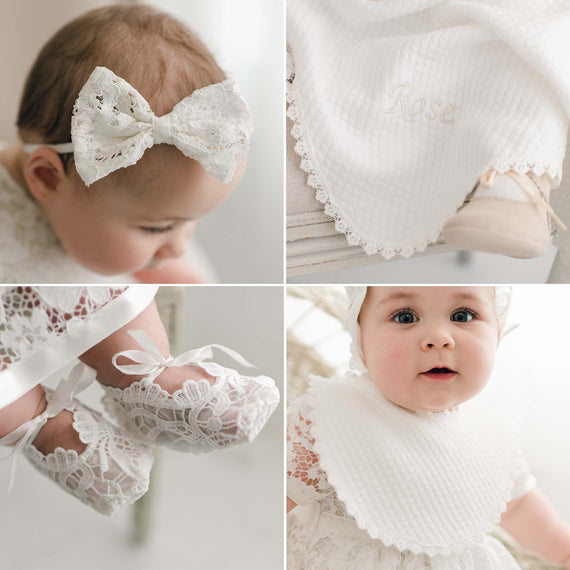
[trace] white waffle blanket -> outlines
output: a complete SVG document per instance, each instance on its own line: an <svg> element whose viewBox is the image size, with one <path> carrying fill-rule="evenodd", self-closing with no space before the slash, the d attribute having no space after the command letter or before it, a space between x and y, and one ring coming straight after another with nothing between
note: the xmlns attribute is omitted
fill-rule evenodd
<svg viewBox="0 0 570 570"><path fill-rule="evenodd" d="M359 244L370 254L380 251L387 259L396 254L408 256L435 240L485 170L549 173L557 185L561 180L570 108L570 2L566 0L306 0L289 0L287 22L292 60L288 115L294 120L293 134L310 184L351 244Z"/></svg>

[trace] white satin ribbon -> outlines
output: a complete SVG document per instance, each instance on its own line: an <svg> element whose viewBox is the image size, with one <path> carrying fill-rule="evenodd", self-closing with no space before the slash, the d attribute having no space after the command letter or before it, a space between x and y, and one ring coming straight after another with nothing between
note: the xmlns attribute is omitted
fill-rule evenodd
<svg viewBox="0 0 570 570"><path fill-rule="evenodd" d="M10 473L8 492L11 492L14 483L17 459L26 444L33 442L39 432L49 419L56 416L72 402L75 395L82 391L95 380L96 376L95 370L79 362L70 372L67 378L62 378L56 389L53 393L44 412L20 426L15 430L0 439L0 445L9 445L16 444L9 454L0 458L0 462L12 458Z"/></svg>
<svg viewBox="0 0 570 570"><path fill-rule="evenodd" d="M73 152L76 170L87 186L118 169L135 164L152 145L163 143L173 145L186 156L195 160L209 173L224 183L228 183L232 178L238 163L248 153L253 127L251 112L235 80L230 79L198 89L176 104L170 113L157 118L145 98L126 81L104 67L96 67L78 95L71 120L71 143L55 144L24 144L24 150L30 153L41 147L47 147L61 154Z"/></svg>
<svg viewBox="0 0 570 570"><path fill-rule="evenodd" d="M216 348L225 353L241 365L245 367L255 367L237 352L223 345L211 344L185 352L176 357L164 357L153 339L143 330L127 331L144 350L128 350L117 353L113 356L112 363L120 372L131 375L147 375L152 380L168 367L182 366L211 359L213 355L212 349ZM117 359L122 356L128 358L138 364L118 364Z"/></svg>

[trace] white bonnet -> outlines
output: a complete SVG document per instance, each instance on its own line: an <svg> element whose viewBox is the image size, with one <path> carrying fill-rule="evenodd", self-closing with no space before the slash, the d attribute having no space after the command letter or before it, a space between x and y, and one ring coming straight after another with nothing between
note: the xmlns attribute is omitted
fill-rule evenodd
<svg viewBox="0 0 570 570"><path fill-rule="evenodd" d="M364 371L365 367L362 358L362 354L360 338L360 327L358 321L358 316L366 294L367 286L347 286L345 287L349 300L349 305L345 321L345 326L352 338L351 345L351 355L350 368L359 371ZM495 292L495 305L500 335L501 339L507 331L504 330L511 297L511 286L494 286Z"/></svg>

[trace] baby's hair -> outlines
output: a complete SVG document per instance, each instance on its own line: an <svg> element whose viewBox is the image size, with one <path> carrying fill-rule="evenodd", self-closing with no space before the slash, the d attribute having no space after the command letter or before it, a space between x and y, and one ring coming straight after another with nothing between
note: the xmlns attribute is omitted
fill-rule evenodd
<svg viewBox="0 0 570 570"><path fill-rule="evenodd" d="M73 107L79 92L97 65L106 67L133 86L149 103L157 117L169 113L175 104L195 90L225 80L226 76L202 41L183 24L170 15L145 5L113 5L88 12L61 28L41 50L26 80L17 120L20 137L24 142L39 142L47 144L65 143L71 141L71 119ZM64 165L68 163L73 155L65 155Z"/></svg>

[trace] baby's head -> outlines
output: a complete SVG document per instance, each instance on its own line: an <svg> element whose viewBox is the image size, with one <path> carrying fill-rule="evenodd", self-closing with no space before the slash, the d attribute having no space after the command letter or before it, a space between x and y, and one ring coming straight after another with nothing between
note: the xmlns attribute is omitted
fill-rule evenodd
<svg viewBox="0 0 570 570"><path fill-rule="evenodd" d="M496 291L494 287L392 287L349 288L351 303L346 323L353 337L353 364L355 368L365 368L373 382L386 399L399 406L414 411L439 411L452 408L471 398L483 389L490 376L498 343L505 321L509 298L508 292Z"/></svg>
<svg viewBox="0 0 570 570"><path fill-rule="evenodd" d="M230 181L223 183L171 144L157 144L146 151L136 164L115 171L94 182L87 188L75 168L73 154L62 155L47 147L41 147L28 154L23 152L19 162L21 173L31 194L39 204L67 253L83 266L98 273L109 275L156 267L161 261L184 254L185 243L197 220L216 208L228 197L241 178L245 164L245 158L239 163ZM105 67L127 82L144 97L157 118L169 113L177 103L198 89L224 81L226 77L205 45L182 24L172 17L147 6L111 6L89 12L63 27L43 48L29 74L21 101L18 122L19 133L23 143L58 144L71 141L71 117L78 94L96 67Z"/></svg>

